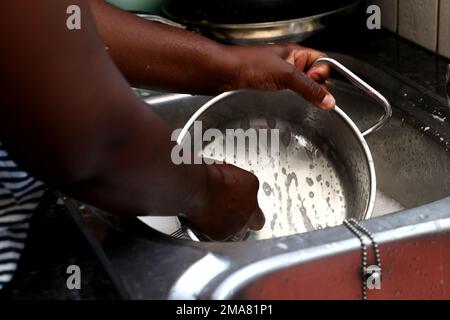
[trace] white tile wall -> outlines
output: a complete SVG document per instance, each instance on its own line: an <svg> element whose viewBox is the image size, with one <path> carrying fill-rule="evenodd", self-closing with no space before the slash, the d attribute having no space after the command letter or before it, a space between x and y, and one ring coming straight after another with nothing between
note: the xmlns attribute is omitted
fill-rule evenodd
<svg viewBox="0 0 450 320"><path fill-rule="evenodd" d="M399 0L399 19L398 24L399 26L398 31L401 36L414 42L432 51L436 51L437 47L438 19L438 7L439 5L438 0Z"/></svg>
<svg viewBox="0 0 450 320"><path fill-rule="evenodd" d="M382 13L382 26L387 29L430 50L437 52L443 56L450 58L450 0L366 0L367 5L375 4L380 6Z"/></svg>
<svg viewBox="0 0 450 320"><path fill-rule="evenodd" d="M368 5L374 4L379 6L381 9L381 14L382 26L387 29L393 32L397 32L397 9L398 7L397 0L370 0L366 1Z"/></svg>
<svg viewBox="0 0 450 320"><path fill-rule="evenodd" d="M440 54L449 58L450 58L450 0L440 0L440 6L439 29L439 42L438 46Z"/></svg>

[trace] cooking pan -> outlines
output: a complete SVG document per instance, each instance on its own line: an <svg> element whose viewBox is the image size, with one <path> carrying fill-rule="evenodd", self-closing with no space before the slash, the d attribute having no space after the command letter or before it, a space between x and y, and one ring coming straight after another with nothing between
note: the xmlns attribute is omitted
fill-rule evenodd
<svg viewBox="0 0 450 320"><path fill-rule="evenodd" d="M327 0L315 1L281 0L252 0L248 1L230 0L209 1L199 0L191 1L169 0L163 10L172 20L154 15L138 14L143 18L198 32L224 43L245 45L252 44L272 43L288 41L300 42L306 39L325 28L329 18L338 14L343 15L353 12L357 7L359 0Z"/></svg>
<svg viewBox="0 0 450 320"><path fill-rule="evenodd" d="M207 0L167 0L163 8L164 12L170 17L176 20L194 23L208 22L218 24L234 24L261 23L296 19L319 15L328 12L332 12L343 8L353 4L358 1L352 0L318 0L314 1L284 0L217 0L213 1Z"/></svg>
<svg viewBox="0 0 450 320"><path fill-rule="evenodd" d="M257 129L266 129L269 133L278 132L279 142L278 153L274 156L269 147L265 149L260 147L256 158L246 151L244 154L223 152L223 144L226 139L203 143L200 150L192 149L199 155L232 164L252 172L259 178L260 186L258 201L266 217L266 224L262 231L245 233L248 239L262 239L292 235L342 224L345 219L353 218L359 220L370 218L374 207L376 188L376 178L373 159L365 138L383 127L391 117L393 111L388 101L379 93L338 62L328 57L322 57L316 63L326 63L334 67L355 85L367 93L382 105L384 113L377 123L362 133L358 129L352 120L338 107L329 113L314 107L297 94L288 90L273 92L249 91L238 91L225 93L216 97L199 109L186 124L178 138L179 145L192 143L189 147L195 148L192 139L185 138L193 135L194 125L201 120L203 134L207 129L214 128L224 132L228 129ZM172 236L183 237L187 236L194 240L203 239L201 235L184 226L178 230L171 229ZM177 226L176 222L172 221L172 225Z"/></svg>

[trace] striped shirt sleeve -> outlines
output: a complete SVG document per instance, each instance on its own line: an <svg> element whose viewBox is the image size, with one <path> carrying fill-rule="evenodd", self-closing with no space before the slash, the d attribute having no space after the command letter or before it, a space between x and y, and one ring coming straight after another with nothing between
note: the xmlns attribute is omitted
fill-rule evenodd
<svg viewBox="0 0 450 320"><path fill-rule="evenodd" d="M36 209L45 190L45 185L24 171L19 169L15 163L9 156L0 143L0 290L11 280L17 267L17 263L24 248L27 237L28 229L32 213Z"/></svg>

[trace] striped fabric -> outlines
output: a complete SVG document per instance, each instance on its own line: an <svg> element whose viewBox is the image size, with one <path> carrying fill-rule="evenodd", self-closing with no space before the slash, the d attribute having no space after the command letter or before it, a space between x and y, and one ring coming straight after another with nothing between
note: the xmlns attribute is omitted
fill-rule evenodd
<svg viewBox="0 0 450 320"><path fill-rule="evenodd" d="M43 194L45 187L43 183L30 176L25 172L19 169L14 162L10 159L0 142L0 289L11 280L17 267L17 263L26 241L28 228L32 213L36 209Z"/></svg>

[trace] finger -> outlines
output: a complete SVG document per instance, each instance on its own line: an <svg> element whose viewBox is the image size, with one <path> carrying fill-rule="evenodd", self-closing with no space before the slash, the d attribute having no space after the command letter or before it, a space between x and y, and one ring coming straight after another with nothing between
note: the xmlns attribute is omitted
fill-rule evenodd
<svg viewBox="0 0 450 320"><path fill-rule="evenodd" d="M308 76L317 82L324 83L326 79L328 79L330 75L330 68L327 64L323 64L313 65L319 58L326 56L326 54L322 52L315 50L311 49L307 49L307 58L305 70Z"/></svg>
<svg viewBox="0 0 450 320"><path fill-rule="evenodd" d="M302 47L297 45L295 46L289 46L290 53L286 59L286 61L294 66L301 71L305 72L309 77L319 83L323 83L329 78L330 74L330 67L326 64L313 65L317 59L326 55L325 53L315 50Z"/></svg>
<svg viewBox="0 0 450 320"><path fill-rule="evenodd" d="M258 207L251 217L249 222L249 229L256 231L258 231L262 229L264 227L265 223L265 217L261 209Z"/></svg>
<svg viewBox="0 0 450 320"><path fill-rule="evenodd" d="M308 101L320 108L324 110L330 110L334 108L336 104L334 97L328 91L325 87L321 85L309 77L305 73L298 71L291 73L288 78L287 83L287 87L297 92L301 95Z"/></svg>
<svg viewBox="0 0 450 320"><path fill-rule="evenodd" d="M325 81L329 78L330 74L330 69L328 65L324 64L320 64L311 68L307 71L307 76L314 80L315 81L321 84L325 83Z"/></svg>
<svg viewBox="0 0 450 320"><path fill-rule="evenodd" d="M303 49L306 50L307 54L306 68L310 69L319 58L327 56L324 52L323 52L308 48ZM323 65L325 66L325 69L329 69L327 65Z"/></svg>
<svg viewBox="0 0 450 320"><path fill-rule="evenodd" d="M325 53L313 49L307 48L302 47L298 45L294 47L290 47L291 52L286 60L297 67L303 71L309 70L319 58L327 56ZM329 66L325 65L321 65L320 68L324 73L330 70Z"/></svg>

